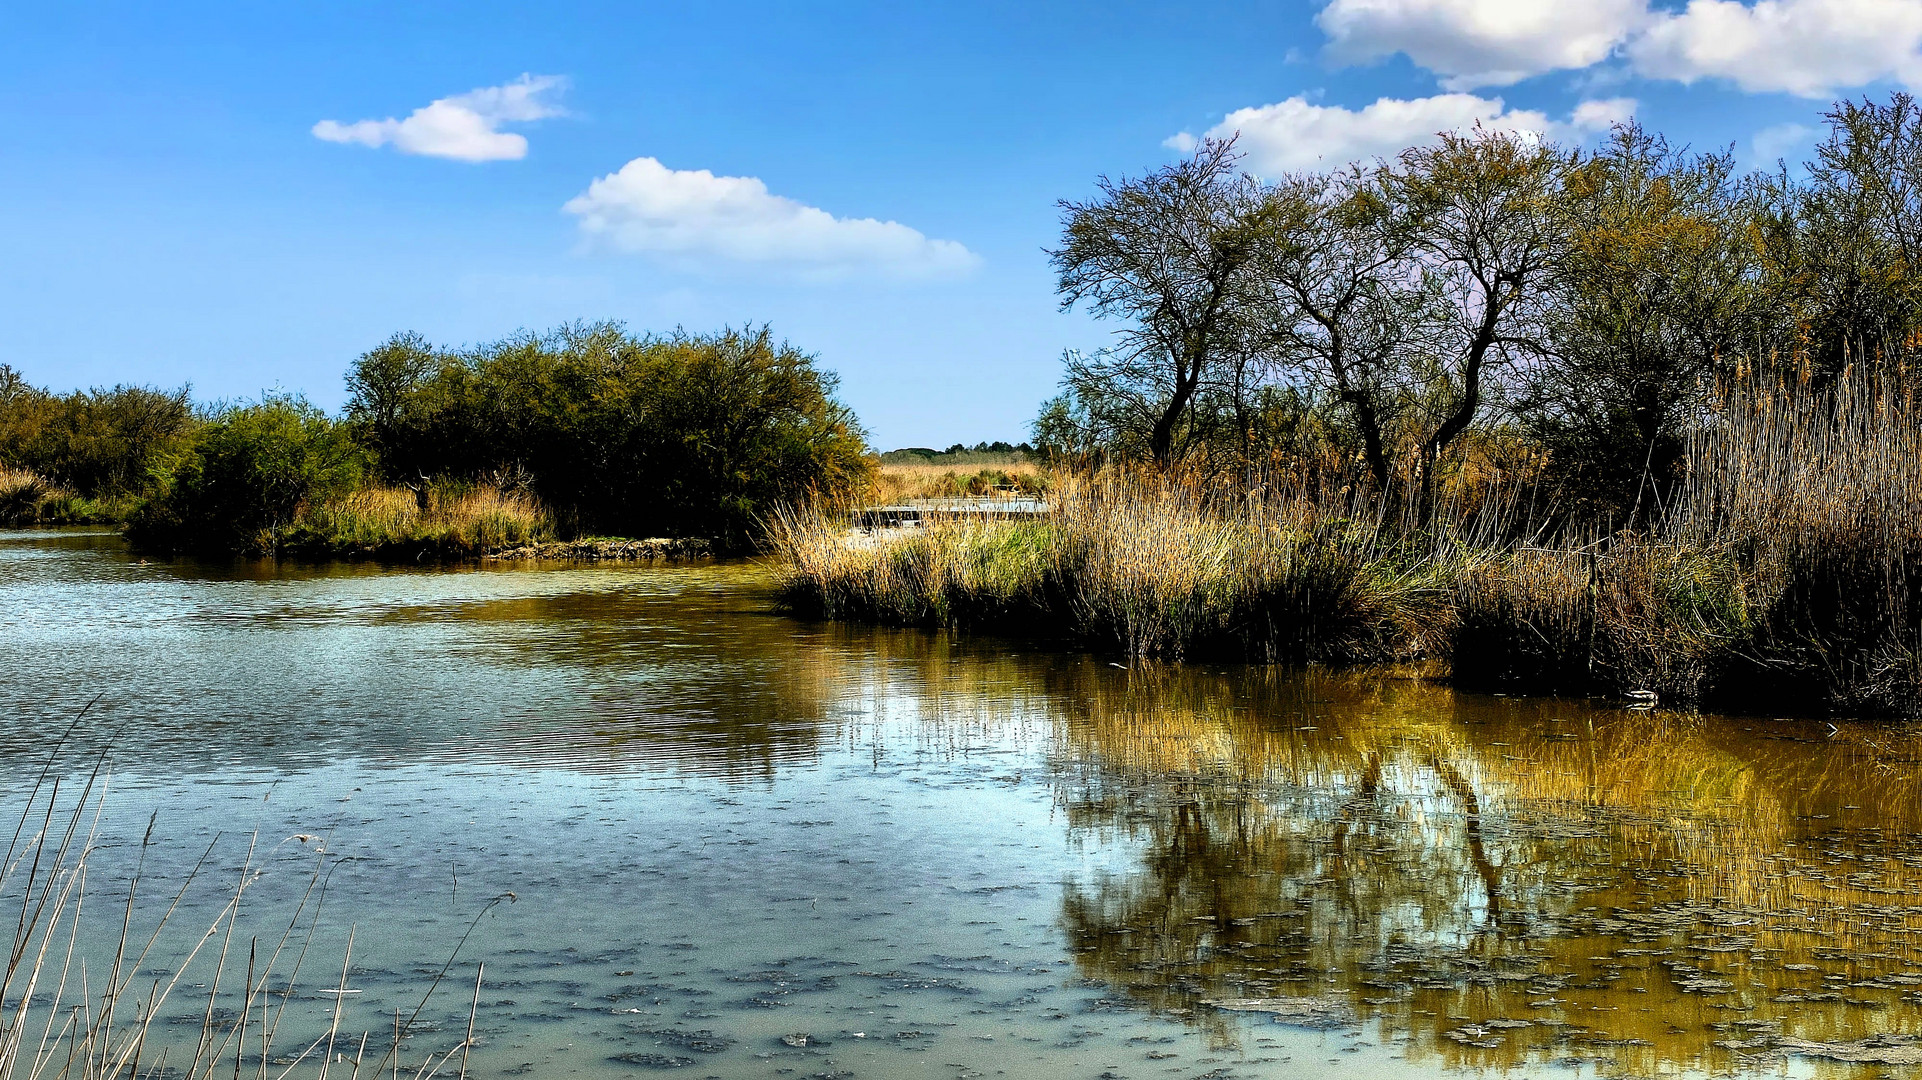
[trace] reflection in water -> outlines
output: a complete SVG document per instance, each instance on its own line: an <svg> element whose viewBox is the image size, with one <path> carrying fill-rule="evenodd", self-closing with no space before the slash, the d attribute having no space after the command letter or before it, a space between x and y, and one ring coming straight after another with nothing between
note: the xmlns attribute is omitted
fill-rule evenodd
<svg viewBox="0 0 1922 1080"><path fill-rule="evenodd" d="M1479 1066L1587 1059L1635 1073L1686 1063L1721 1069L1771 1060L1802 1043L1881 1043L1828 1052L1907 1062L1916 1050L1889 1036L1915 1035L1921 998L1922 857L1914 738L1875 729L1841 730L1818 744L1792 726L1591 710L1567 703L1469 699L1420 683L1322 675L1234 681L1177 671L1119 687L1060 688L1080 704L1060 732L1061 798L1074 830L1103 843L1125 836L1143 848L1136 870L1071 886L1062 908L1081 970L1123 987L1151 1008L1191 1017L1221 1043L1233 1039L1248 1011L1315 1020L1365 1019L1416 1057Z"/></svg>
<svg viewBox="0 0 1922 1080"><path fill-rule="evenodd" d="M1590 1063L1605 1074L1770 1069L1841 1057L1904 1061L1922 1000L1922 770L1913 733L1602 709L1578 702L1469 697L1411 677L1241 668L1122 669L1099 658L1010 652L993 640L799 622L774 612L758 567L426 570L138 562L111 536L0 534L0 786L15 794L69 716L104 690L77 752L113 741L120 805L102 833L130 857L152 810L181 850L198 855L217 831L261 827L267 840L324 827L365 944L367 1004L408 998L483 897L512 889L522 898L474 940L492 975L476 1075L566 1071L615 1076L664 1061L718 1076L956 1076L952 1065L1023 1076L1264 1075L1330 1056L1372 1073Z"/></svg>

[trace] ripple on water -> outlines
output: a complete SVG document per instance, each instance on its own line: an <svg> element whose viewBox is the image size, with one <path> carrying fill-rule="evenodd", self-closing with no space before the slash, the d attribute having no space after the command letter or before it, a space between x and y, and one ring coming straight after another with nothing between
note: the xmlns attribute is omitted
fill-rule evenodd
<svg viewBox="0 0 1922 1080"><path fill-rule="evenodd" d="M181 895L180 918L212 921L245 862L264 868L236 935L273 941L320 866L326 884L308 966L287 1003L286 1038L324 1030L337 1006L375 1048L419 1053L458 1044L476 1015L475 1075L626 1074L660 1068L731 1076L1264 1075L1286 1063L1334 1060L1371 1075L1579 1068L1609 1075L1778 1072L1787 1063L1896 1068L1921 1055L1922 746L1909 731L1616 711L1573 702L1473 698L1413 680L1238 668L1118 670L1095 658L1015 653L991 641L800 623L775 613L756 567L422 571L136 562L111 537L45 533L0 536L0 782L18 800L69 718L105 689L67 749L77 761L110 742L116 769L96 856L99 881L130 868L157 813L137 915L152 919L211 843L209 869ZM167 1008L162 1026L186 1039L208 1017L206 997ZM474 934L425 1008L420 998L470 924ZM338 979L348 925L355 934L346 995L319 993ZM240 1015L239 1000L213 994L215 1025ZM143 980L174 978L167 960L141 966Z"/></svg>

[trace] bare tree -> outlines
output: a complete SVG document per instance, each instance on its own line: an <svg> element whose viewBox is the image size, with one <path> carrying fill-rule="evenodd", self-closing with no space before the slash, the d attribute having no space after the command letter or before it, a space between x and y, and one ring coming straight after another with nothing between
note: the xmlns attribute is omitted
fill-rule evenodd
<svg viewBox="0 0 1922 1080"><path fill-rule="evenodd" d="M1246 356L1251 311L1245 278L1257 250L1262 202L1260 183L1240 172L1232 141L1208 139L1189 157L1135 180L1098 180L1099 197L1086 202L1063 201L1064 244L1049 253L1059 275L1058 288L1064 310L1082 302L1097 316L1127 319L1114 348L1067 358L1069 392L1084 388L1099 394L1108 413L1140 427L1148 456L1165 465L1179 457L1196 429L1197 403L1211 391L1225 391L1231 404L1245 400Z"/></svg>
<svg viewBox="0 0 1922 1080"><path fill-rule="evenodd" d="M1378 173L1383 192L1401 218L1409 250L1433 305L1429 340L1423 349L1437 402L1419 447L1419 511L1424 525L1433 518L1435 474L1443 453L1476 419L1486 397L1491 373L1518 358L1543 353L1540 325L1549 298L1541 286L1563 249L1565 229L1560 211L1560 184L1570 158L1552 145L1526 136L1477 128L1472 133L1443 135L1436 145L1409 149Z"/></svg>
<svg viewBox="0 0 1922 1080"><path fill-rule="evenodd" d="M1303 372L1330 391L1361 439L1363 458L1378 489L1386 492L1392 479L1388 428L1399 409L1397 376L1411 329L1420 315L1419 279L1411 280L1407 258L1411 243L1373 175L1358 168L1331 175L1312 174L1284 177L1267 190L1264 239L1253 278L1261 294L1266 343L1280 363Z"/></svg>

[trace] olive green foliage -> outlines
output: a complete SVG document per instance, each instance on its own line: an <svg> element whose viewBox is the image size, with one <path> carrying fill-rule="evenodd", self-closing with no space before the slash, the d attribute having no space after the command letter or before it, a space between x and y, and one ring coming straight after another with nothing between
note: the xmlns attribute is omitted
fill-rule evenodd
<svg viewBox="0 0 1922 1080"><path fill-rule="evenodd" d="M1729 153L1691 154L1672 149L1661 138L1633 125L1617 129L1609 143L1571 168L1563 192L1570 239L1555 271L1556 302L1548 313L1546 335L1552 356L1519 391L1525 427L1550 453L1549 481L1556 494L1586 517L1644 521L1669 500L1680 477L1685 430L1699 417L1715 379L1727 373L1723 359L1749 353L1781 330L1760 270L1763 262L1745 224L1758 211L1753 183L1738 180Z"/></svg>
<svg viewBox="0 0 1922 1080"><path fill-rule="evenodd" d="M127 385L57 394L32 385L10 367L0 364L0 468L31 477L43 497L11 499L4 519L12 523L117 520L165 483L198 424L186 390L164 391L148 387ZM28 490L24 479L11 487L20 493Z"/></svg>
<svg viewBox="0 0 1922 1080"><path fill-rule="evenodd" d="M1784 172L1768 179L1764 187L1765 205L1755 221L1771 287L1792 318L1798 346L1815 374L1831 377L1853 362L1906 353L1922 323L1922 109L1910 95L1896 92L1887 102L1842 100L1828 113L1829 133L1806 166L1808 181L1796 182Z"/></svg>
<svg viewBox="0 0 1922 1080"><path fill-rule="evenodd" d="M615 323L570 326L463 351L436 350L414 336L399 336L359 359L349 377L351 423L378 456L378 470L393 483L447 475L531 487L571 531L637 536L706 536L745 545L771 506L817 493L840 497L865 488L872 478L864 438L851 412L835 398L836 378L818 368L812 356L775 340L766 329L713 333L634 336Z"/></svg>
<svg viewBox="0 0 1922 1080"><path fill-rule="evenodd" d="M163 494L148 503L131 524L130 537L143 546L156 549L272 553L279 552L296 526L298 514L308 503L352 492L362 481L367 457L346 427L298 396L272 396L258 402L223 408L198 433L193 447Z"/></svg>

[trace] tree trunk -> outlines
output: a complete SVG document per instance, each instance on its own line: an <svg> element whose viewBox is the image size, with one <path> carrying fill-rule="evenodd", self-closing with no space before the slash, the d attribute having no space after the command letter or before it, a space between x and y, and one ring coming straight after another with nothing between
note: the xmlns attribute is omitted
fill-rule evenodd
<svg viewBox="0 0 1922 1080"><path fill-rule="evenodd" d="M1156 462L1164 469L1173 464L1173 443L1174 431L1187 409L1199 384L1201 361L1198 357L1192 360L1184 358L1177 367L1175 389L1167 407L1156 421L1151 434L1151 451Z"/></svg>
<svg viewBox="0 0 1922 1080"><path fill-rule="evenodd" d="M1464 361L1462 394L1455 407L1424 445L1420 463L1419 526L1424 529L1432 527L1434 511L1434 473L1442 453L1472 422L1479 408L1481 374L1488 350L1493 346L1500 317L1504 305L1500 295L1501 283L1500 278L1488 293L1483 315Z"/></svg>

